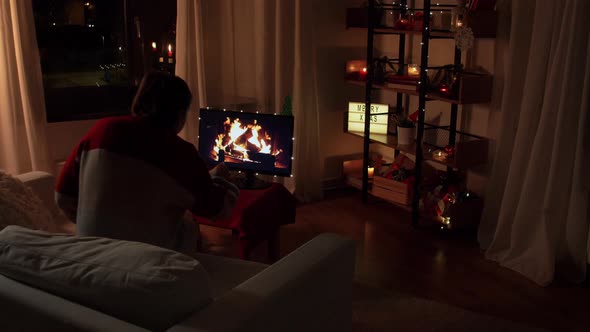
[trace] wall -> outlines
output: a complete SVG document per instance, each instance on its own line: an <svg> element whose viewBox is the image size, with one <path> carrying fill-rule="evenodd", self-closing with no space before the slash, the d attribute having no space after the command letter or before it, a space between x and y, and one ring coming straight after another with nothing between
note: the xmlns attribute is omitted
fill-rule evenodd
<svg viewBox="0 0 590 332"><path fill-rule="evenodd" d="M74 121L53 123L49 123L46 128L47 144L49 149L50 159L56 167L54 171L57 175L59 170L57 164L58 163L64 161L75 147L80 140L96 121L97 120L86 120L84 121Z"/></svg>
<svg viewBox="0 0 590 332"><path fill-rule="evenodd" d="M344 115L347 110L349 101L364 101L364 87L347 84L344 79L346 61L354 59L364 59L366 55L366 44L367 32L363 29L346 29L345 22L346 8L362 6L363 1L353 0L329 0L316 2L316 52L319 114L320 124L320 145L323 168L323 177L325 181L335 180L341 177L341 165L343 160L359 157L362 152L362 139L348 134L344 133Z"/></svg>

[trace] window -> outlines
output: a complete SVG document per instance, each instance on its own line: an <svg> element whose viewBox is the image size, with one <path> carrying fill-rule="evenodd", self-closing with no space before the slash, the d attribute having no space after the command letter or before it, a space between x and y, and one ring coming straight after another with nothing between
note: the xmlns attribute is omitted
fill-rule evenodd
<svg viewBox="0 0 590 332"><path fill-rule="evenodd" d="M175 54L174 42L175 38L176 3L168 1L114 0L33 0L33 4L42 71L48 122L94 119L114 115L127 114L137 86L146 70L155 69L174 72Z"/></svg>

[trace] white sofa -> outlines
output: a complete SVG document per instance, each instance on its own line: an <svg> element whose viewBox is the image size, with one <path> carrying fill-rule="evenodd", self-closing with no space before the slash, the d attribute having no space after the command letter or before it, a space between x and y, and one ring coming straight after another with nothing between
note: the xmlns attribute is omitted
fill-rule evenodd
<svg viewBox="0 0 590 332"><path fill-rule="evenodd" d="M166 331L351 331L351 297L355 252L353 242L332 234L322 234L270 266L258 263L196 253L195 258L204 266L212 281L214 299L210 304L171 327ZM2 331L147 331L140 327L0 275L0 324ZM47 173L33 172L18 177L33 188L46 204L53 204L53 177Z"/></svg>

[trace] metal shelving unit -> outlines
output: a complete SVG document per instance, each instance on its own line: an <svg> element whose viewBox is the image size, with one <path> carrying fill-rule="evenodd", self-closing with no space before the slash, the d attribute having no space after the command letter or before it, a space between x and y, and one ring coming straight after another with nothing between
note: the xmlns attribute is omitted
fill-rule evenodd
<svg viewBox="0 0 590 332"><path fill-rule="evenodd" d="M365 86L365 117L364 134L356 134L363 137L362 200L366 203L369 193L369 176L368 172L370 144L377 142L395 148L397 153L401 151L415 155L415 178L413 192L413 196L411 200L412 226L419 226L420 212L419 205L423 163L427 159L446 165L448 170L465 167L469 167L469 164L462 164L455 160L451 162L440 162L430 156L429 151L424 151L424 144L414 144L410 146L397 146L395 137L388 135L370 135L370 106L372 102L371 92L375 89L390 90L397 94L396 108L398 112L402 110L403 94L417 95L419 99L419 113L417 123L417 133L416 142L423 142L425 130L433 128L425 122L426 103L431 100L437 100L450 103L450 124L446 126L436 128L448 131L448 145L455 146L457 135L463 135L470 136L476 139L486 139L457 131L458 108L459 104L486 102L483 98L465 96L455 99L428 92L426 86L429 65L428 60L429 44L431 39L453 38L453 33L446 31L432 31L430 24L430 18L432 5L430 0L424 0L423 8L408 8L406 0L391 4L376 4L375 0L368 0L367 53L367 77L365 82L351 82L349 83ZM373 59L374 39L375 34L381 35L386 34L399 35L398 61L399 65L398 75L403 75L406 35L411 34L421 34L420 74L418 91L402 90L374 84L375 67ZM421 11L424 15L422 31L409 31L378 27L374 21L376 10L395 10L405 15L408 11ZM457 69L461 65L461 51L454 47L454 64ZM453 5L441 5L435 4L436 10L452 10ZM484 148L487 150L487 140Z"/></svg>

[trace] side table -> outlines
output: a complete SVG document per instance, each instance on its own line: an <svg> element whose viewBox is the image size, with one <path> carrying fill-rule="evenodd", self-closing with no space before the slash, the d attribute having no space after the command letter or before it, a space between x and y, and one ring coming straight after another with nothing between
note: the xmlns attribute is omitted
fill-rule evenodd
<svg viewBox="0 0 590 332"><path fill-rule="evenodd" d="M204 217L194 216L195 221L200 224L232 230L232 234L237 235L239 243L239 254L242 259L249 259L251 251L262 242L267 241L269 260L274 261L279 257L279 228L283 225L294 223L296 214L296 200L290 192L281 184L273 183L270 187L258 190L241 190L237 203L230 217L226 219L213 221Z"/></svg>

